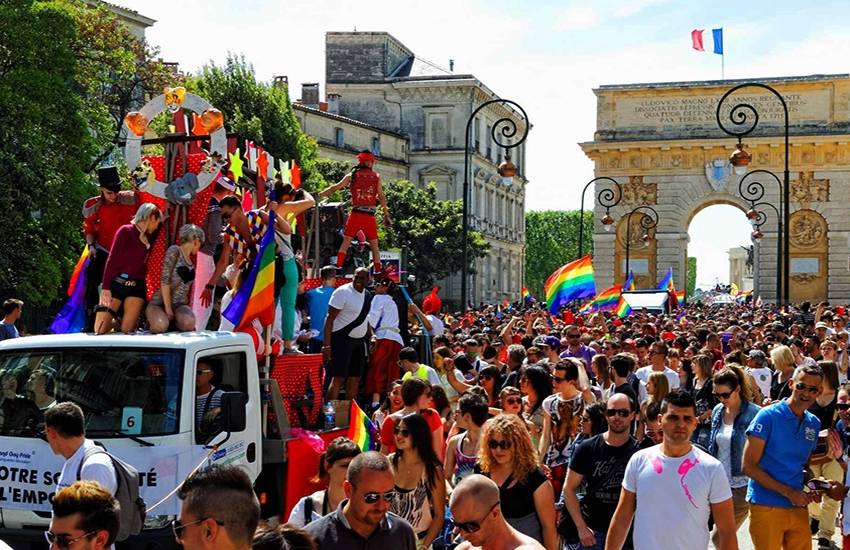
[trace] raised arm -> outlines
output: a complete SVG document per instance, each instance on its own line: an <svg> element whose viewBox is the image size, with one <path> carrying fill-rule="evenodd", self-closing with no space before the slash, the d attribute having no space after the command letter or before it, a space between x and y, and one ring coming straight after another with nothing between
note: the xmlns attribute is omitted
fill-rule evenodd
<svg viewBox="0 0 850 550"><path fill-rule="evenodd" d="M298 215L315 206L316 202L313 196L305 191L303 199L279 204L276 209L277 214L283 217L288 214Z"/></svg>
<svg viewBox="0 0 850 550"><path fill-rule="evenodd" d="M348 174L339 182L327 188L319 193L319 197L322 198L329 196L341 189L345 188L349 186L351 182L351 178L350 174Z"/></svg>

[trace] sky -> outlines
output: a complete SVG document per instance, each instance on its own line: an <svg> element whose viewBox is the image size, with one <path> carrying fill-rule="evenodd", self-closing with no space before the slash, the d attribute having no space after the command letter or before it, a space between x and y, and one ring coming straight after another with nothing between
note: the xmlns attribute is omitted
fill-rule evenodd
<svg viewBox="0 0 850 550"><path fill-rule="evenodd" d="M691 50L690 30L724 27L725 78L750 78L850 72L850 39L845 31L850 25L850 12L843 1L817 1L816 5L786 0L739 2L724 1L622 0L573 1L537 0L512 1L498 0L364 0L358 3L345 0L112 0L158 21L147 32L148 42L160 48L163 59L178 62L184 71L194 71L211 60L222 64L228 52L244 54L262 81L281 74L289 77L292 99L299 98L301 82L321 82L324 95L324 38L327 31L387 31L420 56L446 68L453 58L456 73L472 73L499 96L515 100L525 108L534 127L527 141L527 209L578 209L582 185L593 177L593 165L577 144L594 138L596 104L593 88L606 84L720 79L720 56ZM708 208L693 219L689 249L706 257L698 259L698 284L728 280L726 249L749 244L749 225L735 208ZM706 46L711 46L710 31L706 33Z"/></svg>

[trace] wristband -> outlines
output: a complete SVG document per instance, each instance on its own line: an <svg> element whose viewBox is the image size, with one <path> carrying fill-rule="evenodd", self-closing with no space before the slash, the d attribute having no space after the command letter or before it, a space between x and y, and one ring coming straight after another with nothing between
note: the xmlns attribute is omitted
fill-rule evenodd
<svg viewBox="0 0 850 550"><path fill-rule="evenodd" d="M214 290L215 286L211 284L207 284L206 286L205 284L205 288L209 290Z"/></svg>

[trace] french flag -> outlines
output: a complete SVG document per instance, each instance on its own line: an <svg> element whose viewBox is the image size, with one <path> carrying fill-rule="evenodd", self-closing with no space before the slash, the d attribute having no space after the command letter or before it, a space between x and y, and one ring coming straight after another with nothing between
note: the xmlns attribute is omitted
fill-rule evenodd
<svg viewBox="0 0 850 550"><path fill-rule="evenodd" d="M724 55L723 42L723 28L718 28L716 29L712 29L713 47L713 53L721 55ZM703 52L705 51L703 35L705 31L704 29L695 29L691 31L692 45L692 49Z"/></svg>

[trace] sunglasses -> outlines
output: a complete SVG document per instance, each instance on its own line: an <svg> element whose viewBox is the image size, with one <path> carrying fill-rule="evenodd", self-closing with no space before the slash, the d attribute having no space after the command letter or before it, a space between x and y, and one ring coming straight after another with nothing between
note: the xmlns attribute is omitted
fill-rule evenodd
<svg viewBox="0 0 850 550"><path fill-rule="evenodd" d="M45 538L48 544L58 546L61 550L66 550L77 541L81 540L97 533L97 530L90 531L78 537L71 539L68 535L60 534L56 534L48 530L44 532Z"/></svg>
<svg viewBox="0 0 850 550"><path fill-rule="evenodd" d="M556 383L561 383L566 381L568 379L564 378L555 376L553 376L553 381Z"/></svg>
<svg viewBox="0 0 850 550"><path fill-rule="evenodd" d="M401 436L406 438L410 435L410 431L407 429L396 427L393 430L394 435L401 435Z"/></svg>
<svg viewBox="0 0 850 550"><path fill-rule="evenodd" d="M460 522L454 521L454 526L458 528L458 529L467 533L474 533L480 530L482 521L483 523L489 515L500 503L497 501L488 511L482 519L477 521L464 522Z"/></svg>
<svg viewBox="0 0 850 550"><path fill-rule="evenodd" d="M795 386L796 389L800 391L805 391L809 393L816 393L820 391L820 387L808 385L801 382L797 382Z"/></svg>
<svg viewBox="0 0 850 550"><path fill-rule="evenodd" d="M581 335L579 334L569 334L568 333L567 338L572 339L580 338Z"/></svg>
<svg viewBox="0 0 850 550"><path fill-rule="evenodd" d="M729 391L731 392L713 392L714 396L720 399L729 399L733 392Z"/></svg>
<svg viewBox="0 0 850 550"><path fill-rule="evenodd" d="M212 518L208 517L204 517L197 520L184 524L178 519L172 520L171 525L173 534L175 538L178 542L182 540L182 533L185 528L189 526L199 524L209 519L213 519L217 524L221 526L226 525L222 521Z"/></svg>
<svg viewBox="0 0 850 550"><path fill-rule="evenodd" d="M504 403L508 405L514 405L521 404L521 401L522 402L520 397L509 397L505 398ZM850 404L847 405L850 406Z"/></svg>
<svg viewBox="0 0 850 550"><path fill-rule="evenodd" d="M511 442L507 440L497 441L499 440L490 439L488 442L488 446L491 450L500 449L506 450L511 448Z"/></svg>
<svg viewBox="0 0 850 550"><path fill-rule="evenodd" d="M850 410L850 403L839 403L836 405L838 410Z"/></svg>
<svg viewBox="0 0 850 550"><path fill-rule="evenodd" d="M624 418L628 417L632 412L628 409L612 409L608 408L606 412L607 417L612 418L610 417L618 416Z"/></svg>
<svg viewBox="0 0 850 550"><path fill-rule="evenodd" d="M385 502L392 503L395 499L397 494L394 490L383 493L371 492L363 494L363 499L365 503L370 504L374 504L382 498Z"/></svg>

